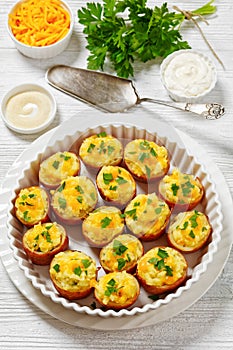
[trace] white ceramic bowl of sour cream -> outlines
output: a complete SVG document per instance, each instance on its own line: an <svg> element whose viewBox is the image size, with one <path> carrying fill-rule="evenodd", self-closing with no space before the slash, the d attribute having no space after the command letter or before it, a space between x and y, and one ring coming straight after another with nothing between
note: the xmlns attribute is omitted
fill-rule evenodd
<svg viewBox="0 0 233 350"><path fill-rule="evenodd" d="M160 67L160 74L161 80L168 93L172 99L178 102L187 102L191 103L200 100L212 91L216 84L217 76L216 68L210 58L197 51L190 49L184 50L175 51L164 59Z"/></svg>
<svg viewBox="0 0 233 350"><path fill-rule="evenodd" d="M13 131L23 134L32 134L40 132L49 126L55 118L57 107L56 101L52 93L40 84L25 83L14 87L3 96L1 103L1 112L2 118L6 125Z"/></svg>

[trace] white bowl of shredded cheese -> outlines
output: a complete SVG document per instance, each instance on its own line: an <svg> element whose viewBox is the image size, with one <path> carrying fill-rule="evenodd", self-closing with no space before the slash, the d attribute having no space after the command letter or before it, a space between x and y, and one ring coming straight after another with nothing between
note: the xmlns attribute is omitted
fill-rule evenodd
<svg viewBox="0 0 233 350"><path fill-rule="evenodd" d="M72 34L74 23L72 11L66 2L58 0L23 0L16 3L9 12L7 26L7 30L17 49L25 56L37 59L45 59L53 57L65 50L69 43Z"/></svg>
<svg viewBox="0 0 233 350"><path fill-rule="evenodd" d="M188 102L190 103L195 102L210 93L215 86L217 79L217 75L215 66L209 58L201 53L191 49L183 50L175 51L164 59L160 68L160 72L161 80L169 95L172 99L178 102Z"/></svg>

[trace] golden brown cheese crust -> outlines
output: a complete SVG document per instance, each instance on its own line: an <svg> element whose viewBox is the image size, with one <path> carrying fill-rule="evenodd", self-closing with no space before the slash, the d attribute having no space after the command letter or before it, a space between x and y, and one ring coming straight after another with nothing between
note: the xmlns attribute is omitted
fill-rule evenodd
<svg viewBox="0 0 233 350"><path fill-rule="evenodd" d="M124 226L124 219L121 212L119 208L114 207L110 206L102 206L89 213L88 217L83 221L82 228L82 232L85 238L90 245L94 247L102 247L107 244L116 236L122 233Z"/></svg>
<svg viewBox="0 0 233 350"><path fill-rule="evenodd" d="M185 212L180 213L174 217L173 221L170 223L167 234L170 245L179 250L188 253L190 253L200 249L206 244L211 234L212 230L208 217L205 214L195 210L191 211Z"/></svg>
<svg viewBox="0 0 233 350"><path fill-rule="evenodd" d="M118 165L121 163L123 156L123 147L121 142L117 139L111 135L109 135L105 132L101 132L101 133L93 135L85 139L82 143L79 150L79 154L82 160L87 166L95 169L99 169L103 166L108 165Z"/></svg>
<svg viewBox="0 0 233 350"><path fill-rule="evenodd" d="M56 254L51 262L49 271L51 279L55 287L59 294L66 298L70 300L80 299L88 296L91 292L96 281L97 273L96 263L91 257L84 253L79 251L71 250L67 250Z"/></svg>
<svg viewBox="0 0 233 350"><path fill-rule="evenodd" d="M110 202L114 205L121 207L123 207L135 196L136 192L136 185L135 181L130 173L125 169L121 167L117 166L103 166L99 172L96 179L97 186L100 194L103 199Z"/></svg>
<svg viewBox="0 0 233 350"><path fill-rule="evenodd" d="M199 178L193 175L184 173L182 173L179 169L175 168L171 174L167 175L160 181L159 186L159 193L162 198L167 202L167 204L175 210L181 210L185 211L187 210L191 210L197 206L201 201L204 195L204 188Z"/></svg>
<svg viewBox="0 0 233 350"><path fill-rule="evenodd" d="M156 239L161 236L164 232L169 220L171 213L169 206L154 193L149 194L140 194L135 197L126 207L124 212L126 224L129 230L135 235L144 241L150 241Z"/></svg>
<svg viewBox="0 0 233 350"><path fill-rule="evenodd" d="M143 288L150 293L156 294L160 294L172 291L182 284L186 278L188 265L183 255L178 251L170 247L154 247L142 256L137 265L136 275Z"/></svg>
<svg viewBox="0 0 233 350"><path fill-rule="evenodd" d="M107 309L111 309L118 310L130 307L131 305L135 303L138 297L140 292L140 288L137 280L134 276L124 271L120 272L113 272L102 276L96 284L94 292L95 297L99 303Z"/></svg>
<svg viewBox="0 0 233 350"><path fill-rule="evenodd" d="M25 226L30 227L41 222L45 222L49 220L49 197L45 189L41 188L38 186L32 186L20 190L20 191L15 201L15 214L19 221L21 221Z"/></svg>
<svg viewBox="0 0 233 350"><path fill-rule="evenodd" d="M23 237L23 247L26 253L32 262L32 263L40 265L49 265L54 255L68 248L68 237L64 228L60 225L55 222L47 222L49 223L38 224L26 231Z"/></svg>
<svg viewBox="0 0 233 350"><path fill-rule="evenodd" d="M63 152L58 152L52 155L46 159L40 164L39 175L39 180L42 185L50 189L54 189L59 186L60 182L64 179L70 176L75 176L79 175L80 169L80 161L76 154L71 152L65 151Z"/></svg>
<svg viewBox="0 0 233 350"><path fill-rule="evenodd" d="M140 181L146 182L161 179L168 171L170 166L170 162L167 149L163 146L160 146L154 142L143 139L137 139L128 143L125 148L124 153L124 161L126 166L133 176Z"/></svg>
<svg viewBox="0 0 233 350"><path fill-rule="evenodd" d="M97 191L95 186L91 179L85 176L78 176L76 177L69 177L63 180L60 185L56 190L52 192L52 200L51 204L54 211L57 217L60 221L65 223L69 225L74 225L78 223L88 215L95 207L98 199L97 195Z"/></svg>
<svg viewBox="0 0 233 350"><path fill-rule="evenodd" d="M107 245L101 249L99 259L101 264L103 268L106 272L122 271L126 271L129 273L134 273L135 271L137 262L141 257L143 255L144 249L140 241L136 237L129 234L123 234L118 236L114 239Z"/></svg>

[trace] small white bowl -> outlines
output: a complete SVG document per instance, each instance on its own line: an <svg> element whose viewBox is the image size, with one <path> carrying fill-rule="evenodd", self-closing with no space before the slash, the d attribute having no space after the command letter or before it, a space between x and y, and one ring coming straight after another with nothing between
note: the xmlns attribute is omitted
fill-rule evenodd
<svg viewBox="0 0 233 350"><path fill-rule="evenodd" d="M160 67L160 77L162 82L170 97L175 101L192 103L201 99L211 92L216 85L217 77L216 67L210 59L210 58L197 51L190 49L182 50L176 51L166 57L163 61Z"/></svg>
<svg viewBox="0 0 233 350"><path fill-rule="evenodd" d="M70 27L68 32L66 36L60 40L53 44L46 46L37 47L39 46L30 46L23 43L16 39L9 25L8 20L7 21L7 29L9 34L17 49L24 55L31 58L40 59L46 59L57 56L59 54L65 50L68 45L71 38L72 33L74 24L74 20L72 11L68 4L64 1L60 1L63 6L68 12L70 16ZM24 2L23 0L18 2L11 8L9 14L12 13L16 6L20 3Z"/></svg>
<svg viewBox="0 0 233 350"><path fill-rule="evenodd" d="M7 127L16 132L23 134L32 134L37 133L47 128L51 124L54 119L56 115L57 107L56 101L54 97L51 92L44 87L38 84L26 83L14 87L4 95L1 104L1 115L3 120ZM7 118L6 113L8 103L12 97L25 92L31 92L34 91L44 94L46 98L50 100L50 110L48 116L45 120L40 123L37 123L37 126L25 127L20 127L15 124ZM32 116L25 116L25 118L33 117L33 108L32 110Z"/></svg>

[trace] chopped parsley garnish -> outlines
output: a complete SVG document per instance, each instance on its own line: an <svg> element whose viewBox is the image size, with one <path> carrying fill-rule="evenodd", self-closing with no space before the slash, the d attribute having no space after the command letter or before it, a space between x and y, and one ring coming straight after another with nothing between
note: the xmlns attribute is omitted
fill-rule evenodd
<svg viewBox="0 0 233 350"><path fill-rule="evenodd" d="M62 192L64 189L66 185L66 184L65 180L57 190L58 192Z"/></svg>
<svg viewBox="0 0 233 350"><path fill-rule="evenodd" d="M127 215L128 215L134 219L132 220L137 220L136 212L136 208L129 210L124 213Z"/></svg>
<svg viewBox="0 0 233 350"><path fill-rule="evenodd" d="M179 229L183 230L187 229L188 225L188 221L185 221L182 228Z"/></svg>
<svg viewBox="0 0 233 350"><path fill-rule="evenodd" d="M196 228L198 225L197 220L196 222L198 215L199 217L199 213L195 210L195 212L189 219L190 223L191 221L191 226L192 228Z"/></svg>
<svg viewBox="0 0 233 350"><path fill-rule="evenodd" d="M60 265L59 264L55 264L53 267L54 270L58 273L60 270Z"/></svg>
<svg viewBox="0 0 233 350"><path fill-rule="evenodd" d="M85 193L84 192L84 191L81 186L78 185L74 188L81 194Z"/></svg>
<svg viewBox="0 0 233 350"><path fill-rule="evenodd" d="M111 155L114 151L116 149L112 146L108 145L107 150L108 148L108 155Z"/></svg>
<svg viewBox="0 0 233 350"><path fill-rule="evenodd" d="M173 193L173 196L176 196L179 189L179 186L176 185L176 183L174 183L171 185L171 189Z"/></svg>
<svg viewBox="0 0 233 350"><path fill-rule="evenodd" d="M66 200L64 198L60 197L58 199L58 203L61 209L65 209L67 204Z"/></svg>
<svg viewBox="0 0 233 350"><path fill-rule="evenodd" d="M162 211L162 207L157 207L156 209L155 207L155 212L156 214L160 214Z"/></svg>
<svg viewBox="0 0 233 350"><path fill-rule="evenodd" d="M158 156L156 152L152 147L150 150L150 154L155 157L157 157Z"/></svg>
<svg viewBox="0 0 233 350"><path fill-rule="evenodd" d="M113 251L115 255L119 255L119 256L123 255L123 254L128 248L124 245L118 240L115 239L113 243Z"/></svg>
<svg viewBox="0 0 233 350"><path fill-rule="evenodd" d="M116 287L116 281L113 279L112 279L108 281L107 285L107 289L105 291L105 295L109 297L112 293L117 293L120 288L121 288L123 287L117 288Z"/></svg>
<svg viewBox="0 0 233 350"><path fill-rule="evenodd" d="M148 141L144 140L145 141L140 142L139 147L141 150L148 150L150 147L150 145Z"/></svg>
<svg viewBox="0 0 233 350"><path fill-rule="evenodd" d="M89 153L91 153L94 148L96 147L95 144L93 144L91 143L88 148L87 151Z"/></svg>
<svg viewBox="0 0 233 350"><path fill-rule="evenodd" d="M93 191L90 195L91 198L94 202L96 200L96 196L94 192Z"/></svg>
<svg viewBox="0 0 233 350"><path fill-rule="evenodd" d="M156 301L160 298L159 297L158 295L148 295L148 299L149 298L154 301Z"/></svg>
<svg viewBox="0 0 233 350"><path fill-rule="evenodd" d="M100 146L98 152L100 155L103 151L103 153L106 153L106 148L104 147L105 145L104 141L101 141Z"/></svg>
<svg viewBox="0 0 233 350"><path fill-rule="evenodd" d="M183 195L186 197L190 194L192 188L194 188L194 184L193 186L192 183L189 181L185 182L185 183L181 185Z"/></svg>
<svg viewBox="0 0 233 350"><path fill-rule="evenodd" d="M82 272L82 270L80 266L79 266L75 268L74 269L74 273L78 276L80 276Z"/></svg>
<svg viewBox="0 0 233 350"><path fill-rule="evenodd" d="M166 271L166 275L169 276L173 276L173 272L171 267L167 265L165 265L165 263L164 259L168 257L169 256L167 252L163 249L159 248L157 254L161 259L159 259L156 257L154 257L148 260L149 263L153 264L156 269L160 270L165 269Z"/></svg>
<svg viewBox="0 0 233 350"><path fill-rule="evenodd" d="M105 132L101 132L97 134L97 137L106 137L107 135L107 133Z"/></svg>
<svg viewBox="0 0 233 350"><path fill-rule="evenodd" d="M87 269L91 264L92 263L91 260L87 259L82 259L81 261L85 269L86 268Z"/></svg>
<svg viewBox="0 0 233 350"><path fill-rule="evenodd" d="M190 237L194 239L195 237L195 235L192 229L189 234Z"/></svg>
<svg viewBox="0 0 233 350"><path fill-rule="evenodd" d="M140 206L141 203L139 202L134 202L134 207Z"/></svg>
<svg viewBox="0 0 233 350"><path fill-rule="evenodd" d="M118 186L115 185L115 186L110 185L109 190L116 191L118 187Z"/></svg>
<svg viewBox="0 0 233 350"><path fill-rule="evenodd" d="M150 178L151 176L151 169L146 165L145 164L147 178Z"/></svg>
<svg viewBox="0 0 233 350"><path fill-rule="evenodd" d="M116 181L119 185L127 183L128 181L123 178L124 177L118 176L116 179Z"/></svg>
<svg viewBox="0 0 233 350"><path fill-rule="evenodd" d="M60 153L60 157L64 159L64 161L66 161L70 159L72 157L67 155L66 155L62 153L61 155Z"/></svg>
<svg viewBox="0 0 233 350"><path fill-rule="evenodd" d="M28 211L24 211L23 214L23 218L26 222L30 221L31 217L28 216L29 211L28 213Z"/></svg>
<svg viewBox="0 0 233 350"><path fill-rule="evenodd" d="M30 198L35 198L36 196L36 194L32 193L27 196Z"/></svg>
<svg viewBox="0 0 233 350"><path fill-rule="evenodd" d="M118 269L119 271L123 269L126 264L126 260L123 258L119 258L118 260L117 258L118 265Z"/></svg>
<svg viewBox="0 0 233 350"><path fill-rule="evenodd" d="M80 196L76 196L78 197L76 198L79 203L82 204L83 200L83 198L80 194Z"/></svg>
<svg viewBox="0 0 233 350"><path fill-rule="evenodd" d="M112 219L108 217L105 217L105 218L101 220L101 228L107 228L105 227L109 226L112 221Z"/></svg>
<svg viewBox="0 0 233 350"><path fill-rule="evenodd" d="M52 243L51 237L48 231L46 230L47 231L43 231L41 234L46 240L48 243Z"/></svg>
<svg viewBox="0 0 233 350"><path fill-rule="evenodd" d="M103 173L103 180L106 185L110 185L109 184L113 179L113 175L110 173Z"/></svg>
<svg viewBox="0 0 233 350"><path fill-rule="evenodd" d="M147 153L143 152L145 153L140 153L138 159L139 161L143 163L146 158L149 158L149 153Z"/></svg>
<svg viewBox="0 0 233 350"><path fill-rule="evenodd" d="M52 165L55 169L58 169L60 162L58 161L54 161Z"/></svg>

